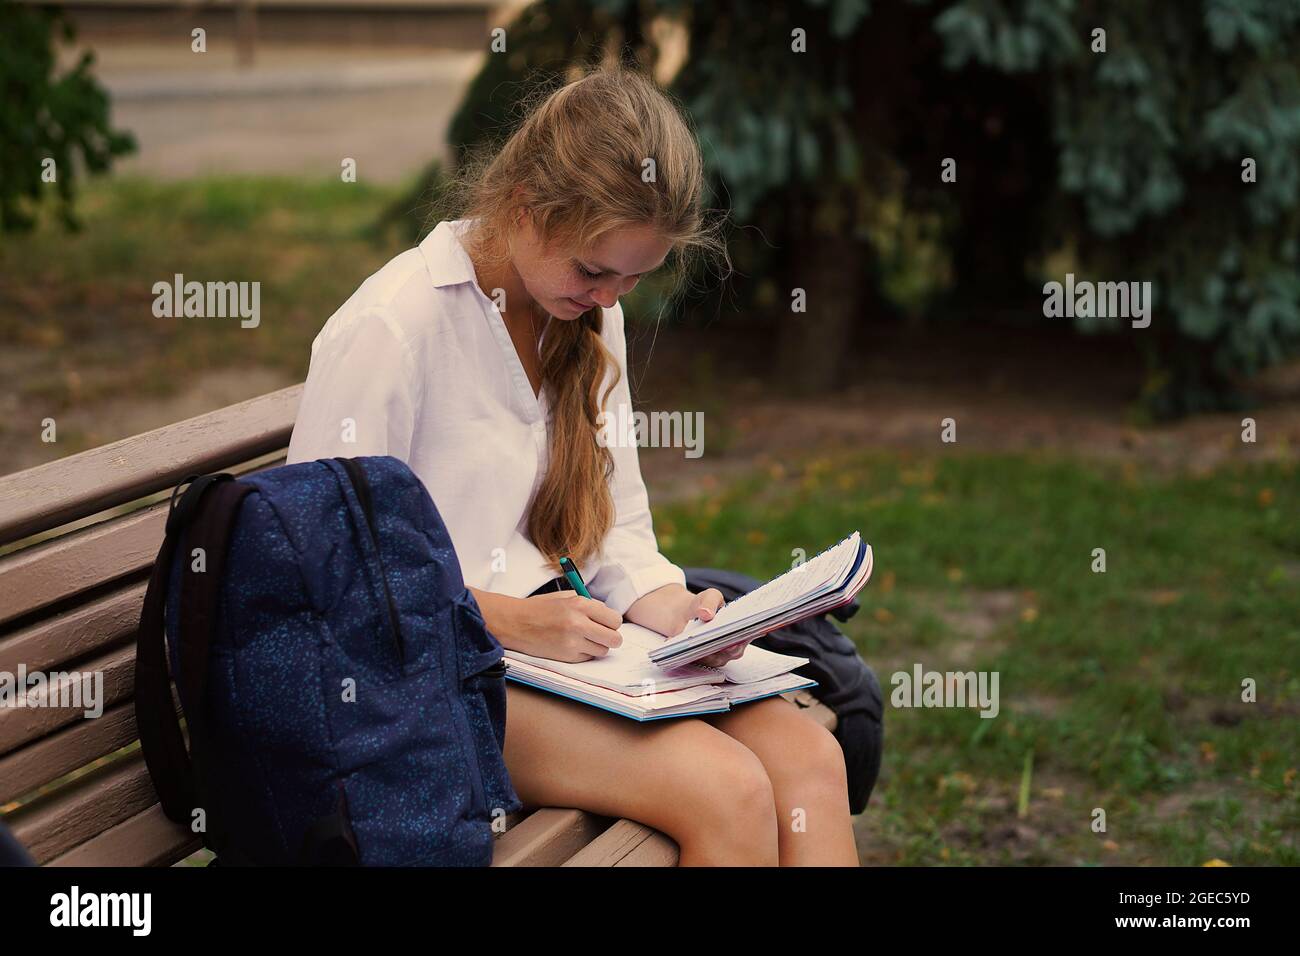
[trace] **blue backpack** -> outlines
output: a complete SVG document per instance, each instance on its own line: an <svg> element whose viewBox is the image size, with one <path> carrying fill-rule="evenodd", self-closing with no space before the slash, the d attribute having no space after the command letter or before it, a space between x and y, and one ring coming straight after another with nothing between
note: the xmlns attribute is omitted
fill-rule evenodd
<svg viewBox="0 0 1300 956"><path fill-rule="evenodd" d="M448 532L425 487L402 461L386 456L325 459L278 467L237 479L228 474L190 476L173 493L164 539L147 592L138 634L135 709L145 760L167 817L201 833L223 865L331 864L468 866L490 864L495 822L521 808L503 761L506 706L503 651L464 584ZM176 682L189 739L187 750L171 697L170 678Z"/></svg>

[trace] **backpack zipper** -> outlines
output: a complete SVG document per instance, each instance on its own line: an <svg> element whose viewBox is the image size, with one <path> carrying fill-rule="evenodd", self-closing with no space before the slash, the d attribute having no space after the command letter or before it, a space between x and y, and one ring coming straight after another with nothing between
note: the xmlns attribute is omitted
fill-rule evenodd
<svg viewBox="0 0 1300 956"><path fill-rule="evenodd" d="M335 458L344 468L352 484L361 506L374 547L391 626L400 663L405 665L405 650L404 641L398 624L399 618L389 587L380 549L380 544L375 523L370 485L364 471L355 459Z"/></svg>

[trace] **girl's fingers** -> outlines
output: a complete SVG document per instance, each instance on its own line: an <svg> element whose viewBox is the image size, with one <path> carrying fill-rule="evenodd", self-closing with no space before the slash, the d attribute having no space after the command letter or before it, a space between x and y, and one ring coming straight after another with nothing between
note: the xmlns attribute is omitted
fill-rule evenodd
<svg viewBox="0 0 1300 956"><path fill-rule="evenodd" d="M721 667L730 661L738 658L742 656L747 645L743 643L730 648L727 648L704 657L698 662L708 666L717 667Z"/></svg>
<svg viewBox="0 0 1300 956"><path fill-rule="evenodd" d="M722 594L718 589L710 588L696 595L696 608L693 615L703 621L711 620L725 602Z"/></svg>
<svg viewBox="0 0 1300 956"><path fill-rule="evenodd" d="M712 619L720 608L726 603L721 591L715 588L709 588L695 596L695 609L692 613L695 619L702 621L708 621ZM700 659L699 663L713 667L720 667L739 656L743 653L744 645L742 642L734 652L728 647Z"/></svg>

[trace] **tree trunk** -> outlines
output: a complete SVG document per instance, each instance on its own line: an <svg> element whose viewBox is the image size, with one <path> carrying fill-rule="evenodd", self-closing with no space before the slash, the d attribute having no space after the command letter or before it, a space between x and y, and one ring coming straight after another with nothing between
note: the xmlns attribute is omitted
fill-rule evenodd
<svg viewBox="0 0 1300 956"><path fill-rule="evenodd" d="M792 265L786 271L787 287L781 291L786 300L778 305L777 353L774 364L777 379L774 385L790 395L811 395L835 390L845 383L849 369L848 361L855 326L861 314L866 249L849 239L812 230L804 236L793 236ZM806 298L804 312L791 311L795 288L803 288Z"/></svg>

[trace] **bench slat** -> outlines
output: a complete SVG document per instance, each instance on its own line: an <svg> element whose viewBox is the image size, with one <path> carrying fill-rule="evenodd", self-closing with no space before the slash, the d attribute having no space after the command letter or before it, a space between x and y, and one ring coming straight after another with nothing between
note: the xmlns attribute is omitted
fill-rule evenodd
<svg viewBox="0 0 1300 956"><path fill-rule="evenodd" d="M637 845L634 849L612 865L622 867L675 867L679 864L680 850L676 843L666 835L657 831L652 831L648 837Z"/></svg>
<svg viewBox="0 0 1300 956"><path fill-rule="evenodd" d="M52 539L0 558L0 579L6 583L0 594L0 625L36 611L69 602L85 591L125 576L143 572L152 565L161 544L167 505L159 504Z"/></svg>
<svg viewBox="0 0 1300 956"><path fill-rule="evenodd" d="M160 803L155 805L127 819L48 862L48 866L99 866L108 867L169 866L203 847L199 836L166 818Z"/></svg>
<svg viewBox="0 0 1300 956"><path fill-rule="evenodd" d="M46 866L104 866L108 867L171 866L203 847L200 837L168 819L158 803L146 810L122 822L48 862ZM516 826L523 815L516 814L506 817L508 827Z"/></svg>
<svg viewBox="0 0 1300 956"><path fill-rule="evenodd" d="M129 513L113 517L22 549L0 558L0 578L6 585L0 592L0 625L32 612L70 603L85 591L128 576L145 574L152 566L162 542L169 500L162 500ZM283 449L271 458L229 466L222 470L241 476L283 465L286 455Z"/></svg>
<svg viewBox="0 0 1300 956"><path fill-rule="evenodd" d="M303 388L301 384L0 478L0 546L172 487L189 474L217 471L287 447Z"/></svg>
<svg viewBox="0 0 1300 956"><path fill-rule="evenodd" d="M491 865L496 867L527 866L553 866L561 864L597 836L611 824L609 819L572 808L540 808L497 839Z"/></svg>
<svg viewBox="0 0 1300 956"><path fill-rule="evenodd" d="M94 720L78 720L73 724L0 758L0 805L29 792L134 742L138 737L133 702L127 701L105 711L102 717Z"/></svg>
<svg viewBox="0 0 1300 956"><path fill-rule="evenodd" d="M91 772L59 791L5 817L16 838L24 845L38 864L43 864L155 804L158 799L139 751Z"/></svg>
<svg viewBox="0 0 1300 956"><path fill-rule="evenodd" d="M0 669L14 674L19 663L25 663L28 672L60 670L67 664L87 655L124 642L137 632L147 584L142 581L49 618L0 638Z"/></svg>
<svg viewBox="0 0 1300 956"><path fill-rule="evenodd" d="M84 716L84 708L34 707L0 707L0 754L5 754L23 745L52 733L60 728L77 721L90 722ZM134 676L135 644L131 642L88 661L79 669L84 672L103 671L103 706L105 710L132 697ZM61 682L61 686L70 682Z"/></svg>
<svg viewBox="0 0 1300 956"><path fill-rule="evenodd" d="M674 841L650 827L630 820L621 819L563 863L567 867L604 867L620 865L675 866L678 858L678 849Z"/></svg>

